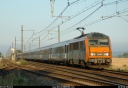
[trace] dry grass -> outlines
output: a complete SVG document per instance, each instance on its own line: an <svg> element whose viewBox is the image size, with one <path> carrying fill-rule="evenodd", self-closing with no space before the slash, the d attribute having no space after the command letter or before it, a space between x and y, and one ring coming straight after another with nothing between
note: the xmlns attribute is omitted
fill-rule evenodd
<svg viewBox="0 0 128 88"><path fill-rule="evenodd" d="M0 69L4 68L6 63L6 61L4 59L0 58Z"/></svg>
<svg viewBox="0 0 128 88"><path fill-rule="evenodd" d="M128 71L128 58L112 58L112 64L108 69L122 71Z"/></svg>

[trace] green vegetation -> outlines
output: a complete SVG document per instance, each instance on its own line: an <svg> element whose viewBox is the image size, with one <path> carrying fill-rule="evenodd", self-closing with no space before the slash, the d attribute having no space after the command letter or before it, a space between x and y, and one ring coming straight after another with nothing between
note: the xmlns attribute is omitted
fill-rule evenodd
<svg viewBox="0 0 128 88"><path fill-rule="evenodd" d="M0 62L0 69L4 67L2 62L1 64Z"/></svg>
<svg viewBox="0 0 128 88"><path fill-rule="evenodd" d="M0 58L3 58L3 56L1 52L0 53Z"/></svg>
<svg viewBox="0 0 128 88"><path fill-rule="evenodd" d="M0 85L3 86L30 86L34 84L35 83L31 83L28 81L30 80L24 77L18 77L16 73L9 73L11 74L7 74L6 76L0 76Z"/></svg>
<svg viewBox="0 0 128 88"><path fill-rule="evenodd" d="M116 57L121 58L128 58L128 53L123 53L123 55L119 55Z"/></svg>
<svg viewBox="0 0 128 88"><path fill-rule="evenodd" d="M26 65L27 64L26 60L22 59L21 59L16 63L19 63L21 65Z"/></svg>

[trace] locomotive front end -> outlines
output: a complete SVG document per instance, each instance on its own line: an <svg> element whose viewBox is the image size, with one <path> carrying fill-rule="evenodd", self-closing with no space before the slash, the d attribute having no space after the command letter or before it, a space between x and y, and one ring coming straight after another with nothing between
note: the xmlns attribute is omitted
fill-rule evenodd
<svg viewBox="0 0 128 88"><path fill-rule="evenodd" d="M86 41L89 41L85 43L87 44L86 47L87 47L86 50L87 51L86 54L86 58L87 66L91 67L92 68L104 68L110 66L112 61L112 56L111 45L109 37L103 34L99 33L91 33L93 34L89 35Z"/></svg>

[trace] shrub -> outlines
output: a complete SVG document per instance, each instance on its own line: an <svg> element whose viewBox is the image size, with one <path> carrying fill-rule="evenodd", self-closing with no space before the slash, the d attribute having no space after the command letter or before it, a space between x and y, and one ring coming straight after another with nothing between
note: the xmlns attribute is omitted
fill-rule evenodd
<svg viewBox="0 0 128 88"><path fill-rule="evenodd" d="M26 60L22 59L20 61L19 59L19 63L22 65L25 65L27 63Z"/></svg>

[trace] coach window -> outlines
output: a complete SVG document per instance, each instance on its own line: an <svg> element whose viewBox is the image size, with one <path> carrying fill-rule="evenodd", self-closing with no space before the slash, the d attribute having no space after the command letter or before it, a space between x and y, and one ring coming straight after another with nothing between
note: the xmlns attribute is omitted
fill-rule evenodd
<svg viewBox="0 0 128 88"><path fill-rule="evenodd" d="M85 49L85 45L84 41L81 41L80 44L80 50L84 51Z"/></svg>
<svg viewBox="0 0 128 88"><path fill-rule="evenodd" d="M63 53L63 47L60 47L59 49L59 53Z"/></svg>
<svg viewBox="0 0 128 88"><path fill-rule="evenodd" d="M73 50L72 49L71 45L73 44L69 44L69 50Z"/></svg>
<svg viewBox="0 0 128 88"><path fill-rule="evenodd" d="M73 43L73 50L79 50L79 42L75 42L77 43Z"/></svg>
<svg viewBox="0 0 128 88"><path fill-rule="evenodd" d="M55 54L55 48L52 48L52 54Z"/></svg>
<svg viewBox="0 0 128 88"><path fill-rule="evenodd" d="M82 50L83 45L83 41L80 41L80 50Z"/></svg>

